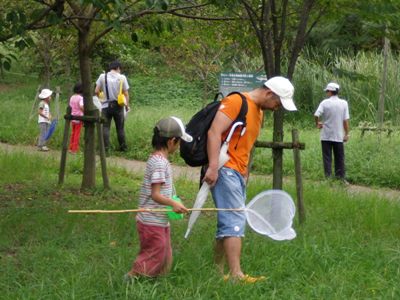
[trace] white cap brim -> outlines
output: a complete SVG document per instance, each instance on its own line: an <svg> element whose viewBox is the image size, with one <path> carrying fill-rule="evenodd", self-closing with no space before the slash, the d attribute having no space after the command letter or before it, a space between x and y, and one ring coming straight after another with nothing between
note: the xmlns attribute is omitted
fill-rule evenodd
<svg viewBox="0 0 400 300"><path fill-rule="evenodd" d="M297 111L297 109L292 98L286 98L280 97L281 102L283 107L288 111Z"/></svg>
<svg viewBox="0 0 400 300"><path fill-rule="evenodd" d="M179 118L175 117L170 117L172 118L176 121L179 126L180 126L182 134L180 137L180 138L186 142L192 142L193 139L192 136L186 133L185 128L182 122Z"/></svg>
<svg viewBox="0 0 400 300"><path fill-rule="evenodd" d="M185 141L186 142L192 142L193 139L192 136L191 136L185 132L181 137L181 139Z"/></svg>

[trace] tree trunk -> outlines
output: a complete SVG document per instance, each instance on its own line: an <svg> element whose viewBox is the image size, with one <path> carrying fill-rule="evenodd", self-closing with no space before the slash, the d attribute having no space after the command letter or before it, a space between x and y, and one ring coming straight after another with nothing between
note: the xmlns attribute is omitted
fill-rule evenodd
<svg viewBox="0 0 400 300"><path fill-rule="evenodd" d="M84 114L87 116L95 116L96 110L92 100L92 92L90 60L88 43L89 33L88 28L83 28L79 33L78 39L79 47L79 55L81 79L83 87L84 107ZM95 123L85 121L84 128L85 126L84 141L84 162L82 183L81 188L86 189L95 188L95 182L96 169L95 158Z"/></svg>
<svg viewBox="0 0 400 300"><path fill-rule="evenodd" d="M272 149L273 153L273 189L282 189L283 167L283 148L276 149ZM280 110L274 112L274 119L273 142L282 142L284 134L283 129L284 113L283 108L278 109Z"/></svg>

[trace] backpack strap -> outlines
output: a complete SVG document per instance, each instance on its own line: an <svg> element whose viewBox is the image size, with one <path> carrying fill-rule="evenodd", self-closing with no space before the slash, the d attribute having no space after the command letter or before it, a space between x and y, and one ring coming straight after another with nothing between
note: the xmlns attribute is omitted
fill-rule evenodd
<svg viewBox="0 0 400 300"><path fill-rule="evenodd" d="M248 110L248 106L246 97L241 93L239 92L231 92L231 93L227 95L230 96L236 94L240 95L242 102L241 108L238 115L234 121L231 123L233 124L237 122L242 122L243 124L244 125L240 125L241 129L241 133L237 142L235 146L235 150L242 135L244 135L246 128L247 125L246 118Z"/></svg>
<svg viewBox="0 0 400 300"><path fill-rule="evenodd" d="M105 85L106 93L107 101L110 101L108 88L107 77L107 70L105 73Z"/></svg>
<svg viewBox="0 0 400 300"><path fill-rule="evenodd" d="M241 108L238 115L234 121L235 122L241 121L243 123L242 127L246 127L247 123L246 121L246 117L248 110L248 106L246 97L241 93L239 92L232 92L226 97L236 94L240 95L242 102Z"/></svg>

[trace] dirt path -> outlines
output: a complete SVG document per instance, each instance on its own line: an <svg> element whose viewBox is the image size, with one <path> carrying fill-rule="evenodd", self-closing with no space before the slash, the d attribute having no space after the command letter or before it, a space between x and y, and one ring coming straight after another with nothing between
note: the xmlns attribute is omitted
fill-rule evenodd
<svg viewBox="0 0 400 300"><path fill-rule="evenodd" d="M364 195L376 194L383 198L390 200L400 200L400 190L385 188L374 188L357 185L349 185L345 187L349 193L354 194L366 194ZM7 152L22 152L33 155L51 156L55 159L60 159L60 150L51 150L48 152L39 152L36 147L23 145L11 145L3 143L0 143L0 150ZM119 157L110 157L106 159L109 166L115 166L126 169L128 172L143 173L145 166L145 162L127 159ZM173 171L175 177L184 177L191 180L197 181L199 178L199 168L194 168L183 166L172 165ZM267 175L251 175L250 180L266 178L272 179ZM288 181L292 181L292 178L284 178ZM69 155L67 159L71 159L71 155Z"/></svg>

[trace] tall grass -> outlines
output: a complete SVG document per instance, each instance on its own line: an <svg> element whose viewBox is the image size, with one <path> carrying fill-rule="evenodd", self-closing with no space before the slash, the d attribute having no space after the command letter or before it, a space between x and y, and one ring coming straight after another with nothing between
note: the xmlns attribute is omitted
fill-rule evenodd
<svg viewBox="0 0 400 300"><path fill-rule="evenodd" d="M173 221L172 226L172 237L174 253L174 264L171 274L163 278L142 280L129 284L123 282L122 276L128 269L138 250L138 239L135 228L134 215L67 215L67 209L126 208L136 207L141 174L131 174L113 168L113 177L119 184L115 190L107 192L95 191L83 194L76 189L75 182L79 175L68 172L69 180L63 188L54 185L57 166L56 162L34 154L6 154L0 151L0 166L3 171L19 166L14 177L12 171L7 171L8 176L0 177L0 299L396 299L400 297L400 291L397 280L400 269L400 246L398 235L400 224L399 203L388 201L375 195L350 195L340 185L320 183L307 183L304 188L304 196L306 200L307 222L301 226L295 222L297 238L291 241L278 242L267 239L248 230L243 245L242 264L245 272L255 275L267 275L267 281L253 285L248 285L225 283L217 273L212 261L215 214L209 213L201 215L188 240L183 239L187 221ZM187 206L191 206L198 185L183 178L176 178L176 186L179 194L185 198ZM248 190L248 200L271 184L268 179L252 180ZM41 171L40 181L36 179L38 165L46 165ZM294 196L294 187L288 183L287 191Z"/></svg>
<svg viewBox="0 0 400 300"><path fill-rule="evenodd" d="M311 114L315 111L320 101L326 97L323 90L327 83L333 81L337 82L341 85L340 97L348 100L351 114L352 124L358 124L364 122L377 123L377 117L378 101L380 96L383 68L383 55L379 54L359 52L356 56L352 57L343 55L341 56L332 56L326 53L317 60L311 60L304 57L299 58L294 78L296 90L295 92L297 103L300 109ZM385 121L399 126L399 120L400 104L398 100L400 93L398 87L400 82L399 63L399 59L397 54L390 54L388 57L387 79L385 89Z"/></svg>

